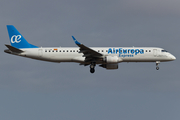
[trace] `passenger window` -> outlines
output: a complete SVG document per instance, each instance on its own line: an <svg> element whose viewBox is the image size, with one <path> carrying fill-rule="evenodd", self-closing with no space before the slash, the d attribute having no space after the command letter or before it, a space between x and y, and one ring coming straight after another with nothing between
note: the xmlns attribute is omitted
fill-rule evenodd
<svg viewBox="0 0 180 120"><path fill-rule="evenodd" d="M103 50L102 51L103 53Z"/></svg>
<svg viewBox="0 0 180 120"><path fill-rule="evenodd" d="M151 50L148 51L151 52Z"/></svg>

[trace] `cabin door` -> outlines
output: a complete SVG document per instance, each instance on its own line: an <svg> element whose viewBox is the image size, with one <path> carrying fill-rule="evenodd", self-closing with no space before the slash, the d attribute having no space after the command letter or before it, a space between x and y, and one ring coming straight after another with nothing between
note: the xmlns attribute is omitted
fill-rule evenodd
<svg viewBox="0 0 180 120"><path fill-rule="evenodd" d="M42 49L40 49L38 50L38 54L41 58L43 54Z"/></svg>
<svg viewBox="0 0 180 120"><path fill-rule="evenodd" d="M157 57L157 49L153 49L154 58L155 57Z"/></svg>

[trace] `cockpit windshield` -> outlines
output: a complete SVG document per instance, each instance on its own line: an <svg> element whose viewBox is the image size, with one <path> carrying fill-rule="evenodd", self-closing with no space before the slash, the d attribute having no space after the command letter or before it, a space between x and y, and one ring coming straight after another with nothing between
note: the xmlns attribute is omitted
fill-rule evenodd
<svg viewBox="0 0 180 120"><path fill-rule="evenodd" d="M164 52L168 52L169 51L163 50L160 51Z"/></svg>

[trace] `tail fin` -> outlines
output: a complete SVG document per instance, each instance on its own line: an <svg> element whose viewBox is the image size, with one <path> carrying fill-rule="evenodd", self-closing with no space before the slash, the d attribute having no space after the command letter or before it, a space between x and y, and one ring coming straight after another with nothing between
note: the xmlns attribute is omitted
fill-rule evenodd
<svg viewBox="0 0 180 120"><path fill-rule="evenodd" d="M7 25L7 29L9 34L9 37L11 45L12 46L16 48L38 48L38 47L28 43L25 39L18 31L13 25Z"/></svg>

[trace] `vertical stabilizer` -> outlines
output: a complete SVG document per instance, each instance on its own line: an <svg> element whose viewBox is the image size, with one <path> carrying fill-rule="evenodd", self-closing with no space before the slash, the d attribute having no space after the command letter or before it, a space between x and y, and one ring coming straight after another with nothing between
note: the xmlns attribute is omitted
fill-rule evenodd
<svg viewBox="0 0 180 120"><path fill-rule="evenodd" d="M18 49L25 48L39 48L36 46L32 45L28 43L25 39L13 25L7 25L7 29L9 34L9 37L11 45L12 46L16 48L20 48Z"/></svg>

